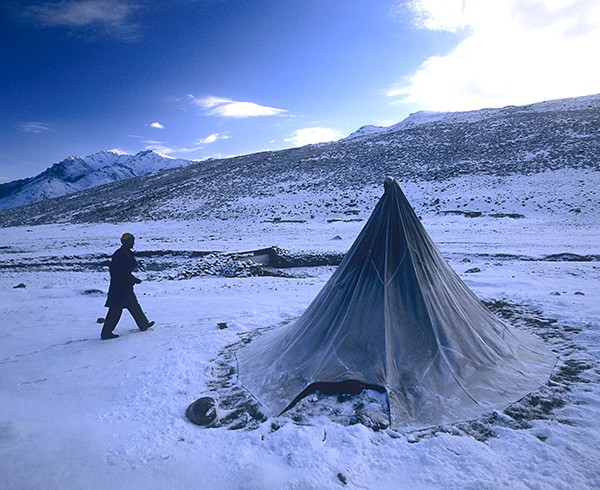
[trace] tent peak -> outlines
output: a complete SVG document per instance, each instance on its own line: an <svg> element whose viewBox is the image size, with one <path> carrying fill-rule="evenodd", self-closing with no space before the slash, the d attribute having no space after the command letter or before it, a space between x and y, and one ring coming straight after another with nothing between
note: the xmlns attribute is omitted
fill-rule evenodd
<svg viewBox="0 0 600 490"><path fill-rule="evenodd" d="M386 191L395 184L397 184L396 180L393 177L389 176L385 179L384 184L384 190Z"/></svg>

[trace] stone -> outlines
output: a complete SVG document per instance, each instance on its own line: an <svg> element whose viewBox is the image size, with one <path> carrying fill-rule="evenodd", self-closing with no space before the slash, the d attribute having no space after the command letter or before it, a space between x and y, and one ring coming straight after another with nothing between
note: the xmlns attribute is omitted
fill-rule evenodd
<svg viewBox="0 0 600 490"><path fill-rule="evenodd" d="M211 397L202 397L190 404L186 411L187 418L194 424L207 427L211 425L217 420L218 416L216 401Z"/></svg>

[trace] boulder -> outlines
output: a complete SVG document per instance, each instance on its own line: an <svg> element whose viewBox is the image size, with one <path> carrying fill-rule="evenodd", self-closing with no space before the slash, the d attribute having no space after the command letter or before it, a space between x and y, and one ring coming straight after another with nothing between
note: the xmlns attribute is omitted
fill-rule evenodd
<svg viewBox="0 0 600 490"><path fill-rule="evenodd" d="M187 418L194 424L207 427L213 424L218 418L216 402L212 397L202 397L190 404L186 411Z"/></svg>

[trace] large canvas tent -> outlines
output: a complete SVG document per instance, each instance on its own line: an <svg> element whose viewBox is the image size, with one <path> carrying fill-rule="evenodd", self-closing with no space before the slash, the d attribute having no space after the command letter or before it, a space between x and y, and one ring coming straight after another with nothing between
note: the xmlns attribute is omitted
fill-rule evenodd
<svg viewBox="0 0 600 490"><path fill-rule="evenodd" d="M397 429L432 425L471 419L491 410L503 408L526 395L547 381L556 359L537 337L504 324L477 298L443 259L395 180L389 177L385 183L385 191L367 223L335 272L305 312L294 324L269 330L238 351L238 373L242 384L264 407L268 415L280 415L312 386L325 383L356 382L385 389L388 396L391 427Z"/></svg>

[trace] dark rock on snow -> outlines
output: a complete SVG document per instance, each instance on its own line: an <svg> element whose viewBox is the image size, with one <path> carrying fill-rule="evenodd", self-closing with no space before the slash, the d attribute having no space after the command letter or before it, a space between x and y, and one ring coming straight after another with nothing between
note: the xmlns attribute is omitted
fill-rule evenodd
<svg viewBox="0 0 600 490"><path fill-rule="evenodd" d="M202 397L188 406L186 413L187 418L194 424L202 426L210 426L217 420L218 414L215 400L210 397Z"/></svg>

